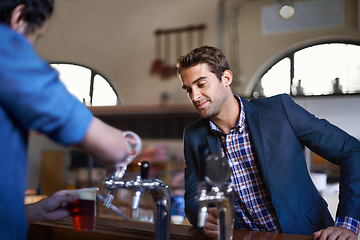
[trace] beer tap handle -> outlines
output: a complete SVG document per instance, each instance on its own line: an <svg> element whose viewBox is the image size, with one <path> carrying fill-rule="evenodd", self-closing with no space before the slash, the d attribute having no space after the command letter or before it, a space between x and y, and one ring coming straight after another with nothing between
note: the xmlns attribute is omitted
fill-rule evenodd
<svg viewBox="0 0 360 240"><path fill-rule="evenodd" d="M141 164L140 169L140 177L141 178L137 177L137 181L141 182L141 184L143 180L148 179L149 173L149 166L150 166L149 162L145 161L144 160ZM133 199L133 203L132 207L134 210L138 209L140 202L142 194L142 186L135 191Z"/></svg>
<svg viewBox="0 0 360 240"><path fill-rule="evenodd" d="M226 185L227 181L231 180L230 179L231 173L231 167L226 156L222 156L222 154L211 154L206 157L204 166L205 170L205 174L206 173L204 178L207 184L211 186L215 186L220 187Z"/></svg>
<svg viewBox="0 0 360 240"><path fill-rule="evenodd" d="M124 175L127 168L127 165L131 163L140 152L142 147L142 142L139 136L135 133L131 131L125 131L124 133L123 131L123 135L130 148L130 154L125 162L122 163L117 166L114 175L116 179L121 179Z"/></svg>
<svg viewBox="0 0 360 240"><path fill-rule="evenodd" d="M208 210L207 206L203 206L199 209L198 218L198 226L199 228L203 228L205 225L207 215L208 211Z"/></svg>
<svg viewBox="0 0 360 240"><path fill-rule="evenodd" d="M103 204L105 207L110 208L112 201L114 198L114 191L112 188L111 190L108 194Z"/></svg>
<svg viewBox="0 0 360 240"><path fill-rule="evenodd" d="M121 217L125 219L126 220L130 220L129 217L128 217L119 210L116 206L111 203L109 205L109 209L113 211ZM97 194L96 196L97 200L101 201L101 203L102 201L104 205L106 201L106 200L101 194Z"/></svg>
<svg viewBox="0 0 360 240"><path fill-rule="evenodd" d="M142 190L140 189L138 190L136 190L134 194L132 208L134 210L138 209L140 202L142 194Z"/></svg>
<svg viewBox="0 0 360 240"><path fill-rule="evenodd" d="M141 179L148 179L149 175L149 173L150 165L148 161L143 161L140 167L140 173Z"/></svg>

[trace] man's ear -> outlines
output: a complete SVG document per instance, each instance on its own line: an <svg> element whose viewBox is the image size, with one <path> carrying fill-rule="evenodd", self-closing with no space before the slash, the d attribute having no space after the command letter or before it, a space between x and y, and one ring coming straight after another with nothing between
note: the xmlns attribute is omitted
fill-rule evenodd
<svg viewBox="0 0 360 240"><path fill-rule="evenodd" d="M231 85L233 78L232 72L229 70L225 70L222 75L222 81L225 87L227 87Z"/></svg>
<svg viewBox="0 0 360 240"><path fill-rule="evenodd" d="M10 27L14 30L22 34L25 34L25 32L27 24L23 17L23 13L25 8L25 5L23 4L19 5L12 11L10 22Z"/></svg>

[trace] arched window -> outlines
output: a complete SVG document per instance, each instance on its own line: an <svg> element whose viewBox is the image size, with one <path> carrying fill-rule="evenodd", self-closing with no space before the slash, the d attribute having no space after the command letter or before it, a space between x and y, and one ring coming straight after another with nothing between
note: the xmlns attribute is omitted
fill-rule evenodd
<svg viewBox="0 0 360 240"><path fill-rule="evenodd" d="M56 69L59 73L60 78L71 93L75 95L78 99L88 106L103 106L120 105L121 103L120 99L117 92L111 82L111 81L95 70L78 64L61 62L54 62L49 64Z"/></svg>
<svg viewBox="0 0 360 240"><path fill-rule="evenodd" d="M252 91L252 97L267 97L282 93L287 93L293 96L306 96L339 95L360 94L360 43L354 43L332 42L330 43L322 43L305 47L289 53L282 57L263 73L262 76L255 85Z"/></svg>

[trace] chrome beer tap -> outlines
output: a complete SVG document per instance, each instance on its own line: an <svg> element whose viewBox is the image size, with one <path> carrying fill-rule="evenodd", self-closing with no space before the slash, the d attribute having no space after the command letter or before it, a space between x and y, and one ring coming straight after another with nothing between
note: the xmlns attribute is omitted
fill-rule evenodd
<svg viewBox="0 0 360 240"><path fill-rule="evenodd" d="M114 198L117 188L120 188L121 181L120 180L124 175L126 171L127 167L128 164L132 162L139 153L140 153L142 145L142 142L139 136L133 132L129 131L125 131L123 134L125 139L129 145L131 151L126 161L122 163L117 166L115 172L105 181L108 182L108 187L107 187L110 191L104 201L104 205L108 208L110 208L112 204L111 203ZM117 185L113 184L113 182L117 182L118 184Z"/></svg>
<svg viewBox="0 0 360 240"><path fill-rule="evenodd" d="M229 166L228 159L220 154L211 154L206 157L205 161L201 161L204 165L202 175L203 179L200 183L198 199L199 204L198 223L198 227L204 227L209 206L216 205L219 215L219 235L218 239L223 240L228 240L232 239L234 222L233 203L232 205L233 197L233 190L232 185L229 181L231 174L231 167Z"/></svg>
<svg viewBox="0 0 360 240"><path fill-rule="evenodd" d="M156 240L168 240L170 236L170 226L171 204L170 191L168 186L160 180L152 178L148 178L150 164L146 161L143 161L140 167L140 176L137 176L135 180L131 180L125 182L115 177L111 177L103 183L108 190L113 194L120 188L130 189L135 191L132 207L133 209L137 209L139 205L143 191L149 192L152 197L154 201L154 232Z"/></svg>

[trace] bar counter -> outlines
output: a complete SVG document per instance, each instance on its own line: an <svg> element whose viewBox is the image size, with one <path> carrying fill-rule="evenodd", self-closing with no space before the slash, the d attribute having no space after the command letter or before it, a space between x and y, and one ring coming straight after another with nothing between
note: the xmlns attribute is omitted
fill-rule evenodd
<svg viewBox="0 0 360 240"><path fill-rule="evenodd" d="M71 218L66 218L57 222L47 223L37 223L30 225L28 240L58 240L62 239L71 240L79 240L83 239L90 240L116 240L120 239L125 240L131 240L140 239L145 240L150 239L154 239L154 225L151 223L102 218L96 218L96 229L91 231L83 232L74 231ZM281 234L262 232L249 231L235 230L233 240L309 240L313 239L312 236L297 235L289 234ZM183 239L210 239L191 226L185 225L179 225L171 224L170 231L170 239L180 240Z"/></svg>

